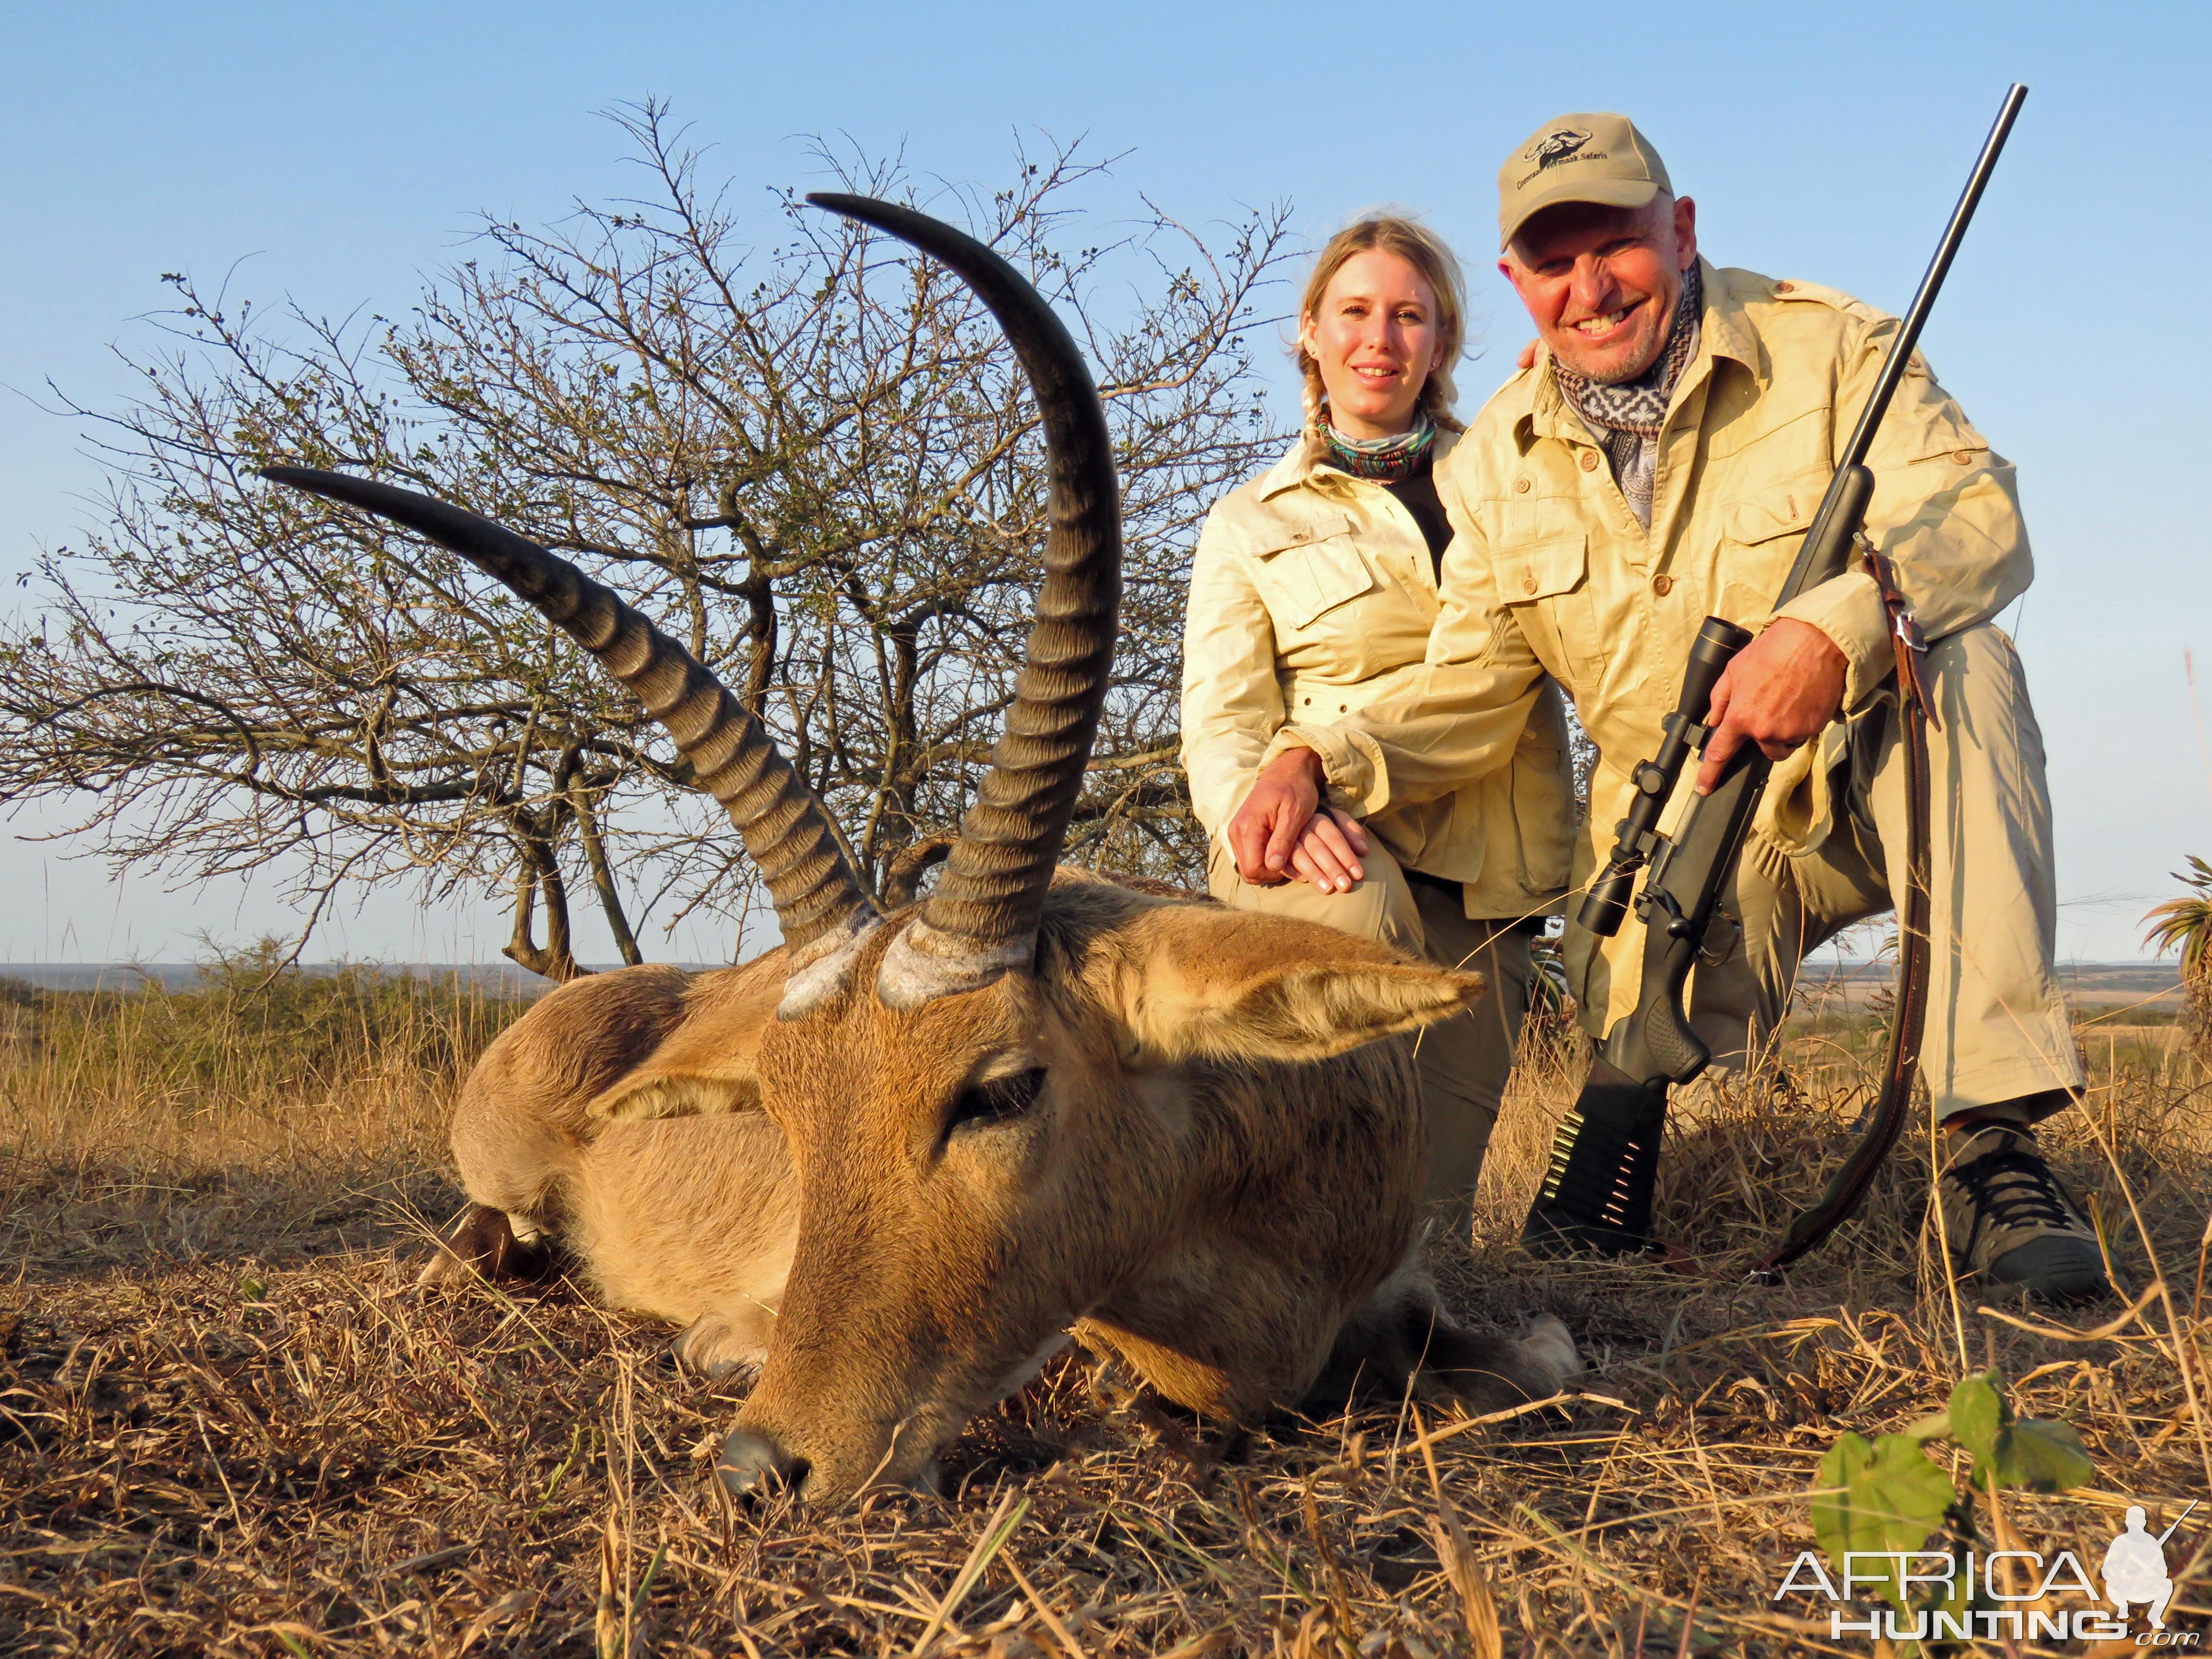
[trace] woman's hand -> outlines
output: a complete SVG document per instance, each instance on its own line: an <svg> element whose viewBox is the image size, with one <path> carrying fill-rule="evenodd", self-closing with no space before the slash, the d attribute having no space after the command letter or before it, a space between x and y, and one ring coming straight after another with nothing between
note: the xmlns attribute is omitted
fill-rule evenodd
<svg viewBox="0 0 2212 1659"><path fill-rule="evenodd" d="M1364 828L1351 815L1320 805L1322 768L1315 751L1300 748L1288 750L1263 770L1227 829L1226 841L1242 878L1253 885L1273 886L1301 878L1325 894L1347 891L1364 877L1360 858L1370 850Z"/></svg>
<svg viewBox="0 0 2212 1659"><path fill-rule="evenodd" d="M1364 868L1358 859L1369 850L1368 838L1358 820L1334 807L1327 807L1310 817L1293 851L1291 863L1297 872L1323 894L1347 892L1364 878Z"/></svg>
<svg viewBox="0 0 2212 1659"><path fill-rule="evenodd" d="M1226 840L1242 879L1256 885L1273 886L1291 878L1296 870L1292 860L1308 824L1320 807L1321 765L1319 755L1306 748L1288 749L1262 770L1228 827Z"/></svg>

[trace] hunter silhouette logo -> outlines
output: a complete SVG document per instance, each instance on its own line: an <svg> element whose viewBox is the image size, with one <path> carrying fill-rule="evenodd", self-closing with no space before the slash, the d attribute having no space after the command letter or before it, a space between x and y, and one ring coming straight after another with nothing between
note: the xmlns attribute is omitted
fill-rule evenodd
<svg viewBox="0 0 2212 1659"><path fill-rule="evenodd" d="M2107 1548L2100 1567L2107 1600L2112 1604L2116 1619L2128 1620L2130 1604L2143 1604L2154 1630L2165 1631L2163 1614L2174 1590L2167 1573L2164 1546L2195 1505L2194 1502L2162 1533L2154 1537L2147 1532L2145 1509L2132 1505L2125 1512L2126 1528Z"/></svg>
<svg viewBox="0 0 2212 1659"><path fill-rule="evenodd" d="M1533 161L1540 172L1570 160L1590 143L1594 135L1589 131L1562 127L1548 134L1524 151L1524 160Z"/></svg>

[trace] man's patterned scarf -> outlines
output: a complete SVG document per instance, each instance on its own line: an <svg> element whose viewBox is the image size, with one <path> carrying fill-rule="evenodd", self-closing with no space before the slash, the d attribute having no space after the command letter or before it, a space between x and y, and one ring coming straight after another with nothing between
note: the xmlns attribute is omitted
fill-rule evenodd
<svg viewBox="0 0 2212 1659"><path fill-rule="evenodd" d="M1607 455L1613 475L1635 514L1648 530L1650 520L1659 434L1675 385L1697 349L1702 311L1702 282L1699 269L1694 263L1685 275L1682 290L1670 323L1668 342L1657 360L1639 377L1613 384L1601 383L1574 374L1553 357L1552 371L1565 398L1589 427Z"/></svg>
<svg viewBox="0 0 2212 1659"><path fill-rule="evenodd" d="M1377 439L1354 439L1340 433L1323 414L1322 428L1329 462L1351 475L1386 483L1402 480L1420 469L1431 452L1437 429L1432 417L1425 410L1417 410L1411 431Z"/></svg>

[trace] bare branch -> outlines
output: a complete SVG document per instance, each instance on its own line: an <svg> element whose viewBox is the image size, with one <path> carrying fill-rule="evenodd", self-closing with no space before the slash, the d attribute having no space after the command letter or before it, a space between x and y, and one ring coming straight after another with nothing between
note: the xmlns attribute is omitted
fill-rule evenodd
<svg viewBox="0 0 2212 1659"><path fill-rule="evenodd" d="M275 459L355 469L464 502L574 558L690 644L766 723L824 802L863 875L887 899L912 896L973 795L1019 665L1045 534L1042 441L1020 368L986 311L946 270L781 191L744 216L660 104L613 113L636 147L640 192L533 229L499 222L398 320L270 313L179 278L126 410L87 411L110 468L103 529L42 565L43 610L0 635L0 804L65 799L94 851L186 879L283 866L311 926L337 892L411 877L428 892L510 896L515 959L541 972L573 973L568 884L588 878L625 962L648 917L720 912L738 926L757 902L752 870L660 732L534 614L448 556L385 526L259 483L253 469ZM1087 343L1108 402L1126 502L1127 596L1114 685L1070 855L1189 884L1203 863L1174 756L1182 611L1191 544L1209 503L1277 452L1249 344L1288 243L1279 206L1202 234L1144 201L1103 240L1085 240L1110 161L1049 141L997 187L922 186L900 159L816 149L842 185L960 218L1030 275Z"/></svg>

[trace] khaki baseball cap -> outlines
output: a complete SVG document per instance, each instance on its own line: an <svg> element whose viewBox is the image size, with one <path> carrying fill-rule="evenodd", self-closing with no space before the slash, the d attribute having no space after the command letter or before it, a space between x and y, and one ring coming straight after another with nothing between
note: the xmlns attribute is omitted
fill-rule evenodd
<svg viewBox="0 0 2212 1659"><path fill-rule="evenodd" d="M1656 149L1627 118L1607 112L1563 114L1541 126L1509 155L1499 173L1501 250L1510 244L1518 229L1537 213L1559 204L1574 202L1626 208L1642 207L1672 184Z"/></svg>

